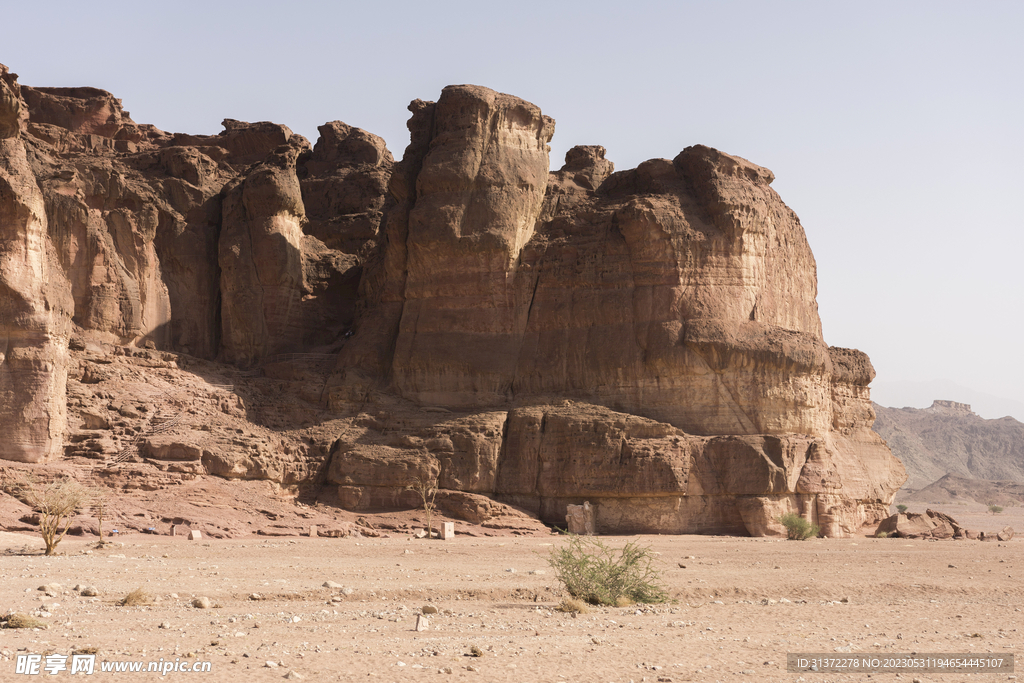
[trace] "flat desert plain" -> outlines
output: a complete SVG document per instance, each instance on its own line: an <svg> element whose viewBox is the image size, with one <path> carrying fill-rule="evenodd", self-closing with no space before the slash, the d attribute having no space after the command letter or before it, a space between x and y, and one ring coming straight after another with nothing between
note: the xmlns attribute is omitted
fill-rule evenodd
<svg viewBox="0 0 1024 683"><path fill-rule="evenodd" d="M634 539L656 551L672 603L596 609L575 616L554 610L564 595L546 558L567 539L558 535L483 537L459 535L449 541L418 539L399 532L384 538L247 538L190 540L180 537L134 534L98 550L93 539L66 538L55 557L42 556L38 536L0 532L0 610L44 614L48 629L0 629L0 681L59 680L70 673L16 675L17 654L96 652L96 672L86 680L325 681L633 682L650 681L950 681L1015 679L1008 674L858 674L786 673L787 653L1021 653L1024 549L1020 536L1008 542L930 541L868 538L789 540L703 536L604 537L603 542L616 547ZM1009 508L1000 515L956 505L940 507L970 527L991 532L1007 524L1024 529L1024 508ZM100 662L157 661L210 662L209 673L102 673ZM144 606L123 607L117 601L139 587L156 601ZM86 597L73 590L76 584L95 586L98 596ZM416 631L417 615L430 608L427 629ZM192 607L193 598L209 598L210 608ZM46 584L60 584L51 596L37 589Z"/></svg>

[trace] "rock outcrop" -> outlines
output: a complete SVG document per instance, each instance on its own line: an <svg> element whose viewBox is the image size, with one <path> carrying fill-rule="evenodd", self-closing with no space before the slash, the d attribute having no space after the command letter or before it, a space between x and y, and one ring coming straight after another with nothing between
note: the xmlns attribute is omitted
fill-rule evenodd
<svg viewBox="0 0 1024 683"><path fill-rule="evenodd" d="M562 525L568 506L589 501L600 532L780 534L779 514L796 510L836 537L881 520L906 475L871 426L874 416L867 388L875 373L864 353L825 344L817 311L815 263L798 219L771 188L771 171L703 145L617 173L600 146L573 147L561 169L549 173L548 154L555 123L530 102L476 86L449 86L436 102L413 101L409 146L398 164L378 137L336 121L322 126L315 147L280 124L227 121L215 136L171 134L134 122L113 95L93 88L20 88L4 71L4 177L14 190L2 194L4 301L25 311L4 324L8 339L31 338L35 356L0 362L1 417L16 420L34 455L0 452L7 459L53 458L61 443L67 339L72 330L72 418L68 454L140 458L165 471L323 487L324 497L354 511L416 505L415 486L437 481L439 507L484 525L527 512ZM197 359L231 364L235 385L214 382L190 403L175 387L203 384L180 374ZM174 394L173 421L161 423L128 393L128 385L161 405ZM244 449L246 420L275 431ZM169 386L160 393L143 387L141 365ZM338 358L329 380L322 363Z"/></svg>
<svg viewBox="0 0 1024 683"><path fill-rule="evenodd" d="M22 138L27 118L27 109L15 76L0 64L0 423L3 427L0 443L0 459L38 463L62 452L66 417L66 385L71 304L68 282L58 265L55 250L49 235L44 199L28 159Z"/></svg>
<svg viewBox="0 0 1024 683"><path fill-rule="evenodd" d="M794 509L817 521L828 535L844 535L886 516L886 503L904 479L902 468L870 427L874 417L867 387L875 373L864 353L825 345L817 313L815 264L798 219L770 188L772 172L735 157L701 146L686 149L673 160L652 160L631 171L613 173L601 147L573 148L562 169L541 178L552 125L533 105L478 88L447 87L437 103L414 102L410 146L390 186L398 207L388 218L388 240L379 266L365 281L368 309L342 356L328 399L336 411L384 386L415 404L472 412L508 408L498 478L491 492L557 523L585 495L595 504L599 527L610 531L710 531L782 533L775 517ZM426 452L408 446L387 452L395 462L421 462ZM639 438L614 425L643 417L650 425ZM555 408L560 396L572 399L571 409ZM597 439L580 424L593 425L603 435Z"/></svg>
<svg viewBox="0 0 1024 683"><path fill-rule="evenodd" d="M1015 533L1012 527L1006 526L999 532L982 532L966 529L948 514L928 509L925 514L913 513L897 513L883 520L875 530L875 536L915 539L945 540L952 539L961 540L1011 541Z"/></svg>

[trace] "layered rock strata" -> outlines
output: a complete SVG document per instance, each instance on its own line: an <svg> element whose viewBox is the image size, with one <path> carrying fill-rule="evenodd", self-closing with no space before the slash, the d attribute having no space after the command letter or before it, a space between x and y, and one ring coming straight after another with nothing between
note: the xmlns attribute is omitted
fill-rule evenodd
<svg viewBox="0 0 1024 683"><path fill-rule="evenodd" d="M469 413L507 408L503 438L489 449L503 453L491 493L532 510L551 523L563 523L566 505L592 500L603 531L782 533L776 516L795 509L819 524L826 535L844 535L882 518L905 474L870 426L873 416L867 387L875 373L864 353L827 346L817 313L815 263L798 219L771 188L771 171L701 145L686 149L673 160L653 160L617 174L599 146L571 149L564 167L541 180L552 123L533 105L471 86L447 87L437 103L414 102L410 146L390 187L399 207L390 217L382 264L364 283L370 308L341 358L330 401L336 410L383 387L420 406L437 406ZM374 456L425 473L430 451L399 445ZM611 426L626 418L652 425L639 437ZM334 479L345 486L380 487L381 481ZM558 397L570 397L575 409L557 409ZM598 439L575 420L607 432Z"/></svg>
<svg viewBox="0 0 1024 683"><path fill-rule="evenodd" d="M0 64L0 426L0 459L39 463L62 451L66 418L66 378L71 299L68 283L57 264L56 253L48 233L48 225L43 196L28 160L22 136L26 126L27 109L15 76Z"/></svg>
<svg viewBox="0 0 1024 683"><path fill-rule="evenodd" d="M337 429L329 456L293 468L347 508L363 510L415 505L415 486L437 481L440 506L484 524L516 507L563 525L567 506L590 501L598 532L781 533L777 515L797 510L835 537L880 520L906 475L875 433L868 387L874 373L865 354L825 344L817 312L815 263L798 219L771 188L771 171L703 145L617 173L600 146L573 147L559 171L548 170L548 147L555 123L531 103L477 86L449 86L436 102L413 101L409 147L397 165L381 139L337 121L323 125L315 147L282 125L228 120L215 136L171 134L134 122L110 93L90 88L20 88L6 72L0 126L4 136L3 253L4 303L19 309L5 325L6 339L32 339L34 352L7 354L0 370L0 387L32 386L28 393L5 389L0 418L17 421L28 447L0 452L7 459L51 458L59 448L69 328L82 349L145 347L253 368L266 377L265 395L294 390L303 426L323 406L320 429ZM151 435L136 445L153 462L245 478L249 460L195 438ZM292 363L336 355L338 362L329 381ZM82 405L73 422L103 431L105 412ZM98 361L80 374L82 384L107 382ZM288 417L258 418L287 432ZM107 436L77 441L102 450ZM182 434L214 428L193 423Z"/></svg>

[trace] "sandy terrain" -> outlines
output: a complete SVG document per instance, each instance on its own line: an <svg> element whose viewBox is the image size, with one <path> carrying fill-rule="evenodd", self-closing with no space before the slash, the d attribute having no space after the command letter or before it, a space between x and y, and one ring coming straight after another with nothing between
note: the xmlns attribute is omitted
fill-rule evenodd
<svg viewBox="0 0 1024 683"><path fill-rule="evenodd" d="M600 608L576 617L552 611L562 596L546 557L564 538L556 535L489 538L460 535L449 541L413 539L403 532L384 538L243 538L189 541L181 537L131 534L112 547L94 549L94 541L68 537L52 559L37 554L42 543L32 535L0 533L0 604L5 612L48 609L49 630L0 630L0 680L36 680L14 674L17 652L70 654L76 648L98 647L97 662L120 660L210 661L212 672L196 675L208 681L268 681L301 676L306 680L379 681L454 680L481 681L841 681L898 680L895 674L793 674L785 671L786 652L894 653L899 652L1020 652L1024 628L1021 537L1007 543L856 538L794 541L706 536L642 537L660 556L674 603L650 607ZM979 515L982 531L1012 524L1024 528L1024 508L1012 508L998 517ZM138 586L161 600L147 607L120 607L116 601ZM189 674L97 674L89 680L169 680ZM416 615L425 604L440 608L425 631L415 631ZM963 675L903 674L901 680L962 681ZM95 585L99 597L83 597L69 589L78 583ZM220 607L199 610L189 604L202 595ZM48 598L37 587L60 583L64 590ZM1006 674L988 674L974 679L1005 680ZM966 518L960 505L945 510ZM467 656L475 645L483 656ZM619 546L627 538L605 539ZM321 587L328 580L344 588Z"/></svg>

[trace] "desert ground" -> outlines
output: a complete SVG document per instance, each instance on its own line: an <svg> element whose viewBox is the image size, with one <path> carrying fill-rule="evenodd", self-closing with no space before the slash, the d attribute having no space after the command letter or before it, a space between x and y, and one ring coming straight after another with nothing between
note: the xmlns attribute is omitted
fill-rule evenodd
<svg viewBox="0 0 1024 683"><path fill-rule="evenodd" d="M43 557L41 539L28 533L0 533L0 605L3 611L41 614L48 629L0 629L0 680L33 680L15 674L17 653L97 652L97 670L91 680L173 679L185 673L101 673L101 661L210 661L210 672L196 675L207 681L270 681L282 679L400 682L421 680L638 682L645 681L946 681L1015 679L1015 675L786 673L786 652L890 653L921 652L1019 653L1022 648L1022 542L924 541L862 537L800 541L712 536L605 537L601 540L616 547L635 539L656 551L672 601L656 606L598 607L576 616L554 610L564 596L548 562L549 553L567 539L556 534L484 537L457 533L453 540L419 539L402 530L376 538L246 537L190 541L181 536L130 534L100 549L92 536L65 538L54 557ZM1000 515L986 514L983 506L949 505L941 509L981 530L1024 526L1024 508L1009 508ZM149 606L123 607L118 601L137 587L153 597ZM414 628L425 606L437 609L425 631ZM95 586L99 595L87 598L72 589L77 585ZM191 606L201 596L211 599L209 609ZM38 588L59 583L49 596Z"/></svg>

